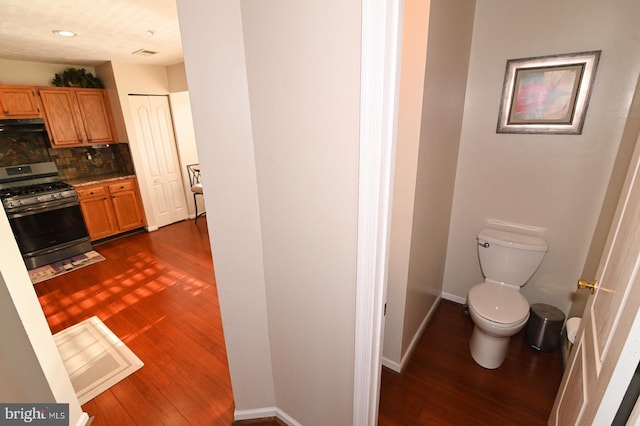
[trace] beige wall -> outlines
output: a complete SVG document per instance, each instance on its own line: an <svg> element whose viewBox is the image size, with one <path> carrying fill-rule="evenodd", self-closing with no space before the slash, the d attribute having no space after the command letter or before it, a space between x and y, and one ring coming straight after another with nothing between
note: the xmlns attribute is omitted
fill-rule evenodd
<svg viewBox="0 0 640 426"><path fill-rule="evenodd" d="M391 223L390 227L389 260L384 339L383 350L384 364L399 372L402 358L403 331L409 268L409 262L419 148L426 62L430 1L408 0L404 4L403 27L399 87L398 126L397 131ZM430 305L425 305L425 309L429 309Z"/></svg>
<svg viewBox="0 0 640 426"><path fill-rule="evenodd" d="M47 86L51 86L51 81L54 77L56 73L59 73L69 68L84 68L89 72L96 76L96 72L93 67L81 65L44 63L38 62L12 60L4 59L0 59L0 84L26 85Z"/></svg>
<svg viewBox="0 0 640 426"><path fill-rule="evenodd" d="M167 67L167 71L169 83L169 89L171 93L182 92L188 91L188 88L184 63L180 63Z"/></svg>
<svg viewBox="0 0 640 426"><path fill-rule="evenodd" d="M212 171L205 178L209 224L212 230L212 244L237 415L259 415L274 406L303 425L348 425L352 420L358 167L360 8L359 1L315 1L297 2L243 1L240 17L240 2L178 2L200 162Z"/></svg>
<svg viewBox="0 0 640 426"><path fill-rule="evenodd" d="M549 0L527 3L498 0L484 0L477 3L469 75L445 274L444 291L463 298L472 286L482 281L477 255L475 236L492 219L542 227L550 249L541 267L523 291L530 303L549 303L567 312L574 298L575 284L582 271L623 131L640 68L639 33L636 17L640 14L640 3L634 0L618 0L610 2L573 0L560 2ZM602 54L582 135L529 135L495 134L496 125L506 60L510 59L602 49Z"/></svg>
<svg viewBox="0 0 640 426"><path fill-rule="evenodd" d="M239 1L219 2L200 1L178 1L178 9L188 77L191 88L190 94L195 132L201 164L210 171L202 179L207 190L208 224L213 231L211 242L215 265L215 271L236 411L256 410L276 406L273 378L268 325L266 293L255 165L242 32L242 24Z"/></svg>
<svg viewBox="0 0 640 426"><path fill-rule="evenodd" d="M305 425L349 424L352 417L356 243L358 193L360 58L360 2L355 0L316 0L301 2L251 0L242 3L245 46L249 84L267 289L267 298L276 401L279 407Z"/></svg>
<svg viewBox="0 0 640 426"><path fill-rule="evenodd" d="M406 362L442 292L442 287L459 139L461 129L475 1L470 0L405 1L396 162L395 166L389 273L383 357L386 365L399 371Z"/></svg>

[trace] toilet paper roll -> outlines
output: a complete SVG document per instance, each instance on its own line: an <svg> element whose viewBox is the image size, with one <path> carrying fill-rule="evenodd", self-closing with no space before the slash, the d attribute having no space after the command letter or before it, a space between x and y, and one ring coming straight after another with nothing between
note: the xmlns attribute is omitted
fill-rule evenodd
<svg viewBox="0 0 640 426"><path fill-rule="evenodd" d="M573 344L575 340L576 335L581 323L581 318L577 317L572 317L567 320L566 325L567 339Z"/></svg>

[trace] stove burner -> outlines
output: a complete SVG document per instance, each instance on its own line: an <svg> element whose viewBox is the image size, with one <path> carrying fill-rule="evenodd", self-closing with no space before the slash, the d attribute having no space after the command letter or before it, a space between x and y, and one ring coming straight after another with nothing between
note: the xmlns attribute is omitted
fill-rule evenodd
<svg viewBox="0 0 640 426"><path fill-rule="evenodd" d="M63 204L77 202L77 193L72 186L60 180L58 176L57 168L54 162L47 162L43 163L35 163L24 165L4 167L0 167L0 199L7 214L22 214L40 209L49 209Z"/></svg>
<svg viewBox="0 0 640 426"><path fill-rule="evenodd" d="M55 181L51 182L11 187L0 190L0 199L12 197L28 196L31 195L55 191L61 191L71 189L73 186L61 181Z"/></svg>

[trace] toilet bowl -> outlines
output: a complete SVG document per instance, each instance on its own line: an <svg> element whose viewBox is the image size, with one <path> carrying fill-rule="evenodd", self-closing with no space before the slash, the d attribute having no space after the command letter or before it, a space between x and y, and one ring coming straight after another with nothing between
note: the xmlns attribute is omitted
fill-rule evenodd
<svg viewBox="0 0 640 426"><path fill-rule="evenodd" d="M477 237L479 258L485 281L472 287L468 295L467 303L470 315L475 325L470 342L470 349L473 359L484 368L491 369L497 368L504 362L511 337L520 331L526 324L529 317L529 303L520 292L520 288L525 285L539 267L548 248L545 240L539 237L490 229L482 231Z"/></svg>
<svg viewBox="0 0 640 426"><path fill-rule="evenodd" d="M511 337L521 331L528 321L529 315L529 305L526 299L520 294L519 289L497 283L486 282L473 287L469 293L468 300L469 313L475 325L470 344L470 348L473 359L480 365L488 369L494 369L499 367L505 359Z"/></svg>

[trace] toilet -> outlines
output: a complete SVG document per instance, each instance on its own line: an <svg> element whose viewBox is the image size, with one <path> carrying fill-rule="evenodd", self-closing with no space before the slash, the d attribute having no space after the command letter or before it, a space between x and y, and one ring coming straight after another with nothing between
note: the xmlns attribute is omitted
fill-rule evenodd
<svg viewBox="0 0 640 426"><path fill-rule="evenodd" d="M520 288L524 286L539 267L548 249L546 241L540 237L487 228L477 235L479 261L485 281L470 288L467 301L468 309L475 326L470 342L470 348L473 359L484 368L491 369L498 368L505 359L511 337L520 331L526 324L529 317L529 303L520 292Z"/></svg>

